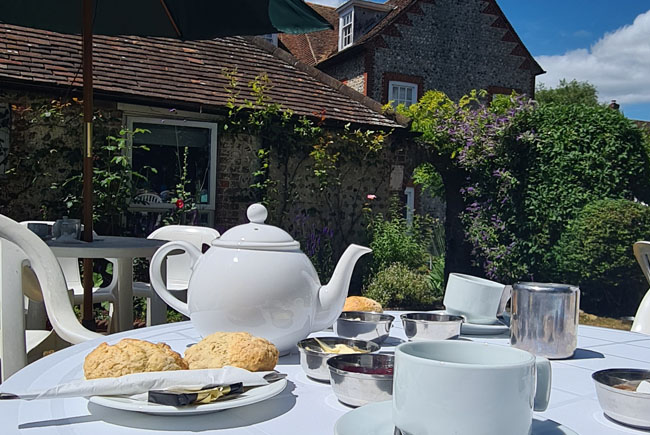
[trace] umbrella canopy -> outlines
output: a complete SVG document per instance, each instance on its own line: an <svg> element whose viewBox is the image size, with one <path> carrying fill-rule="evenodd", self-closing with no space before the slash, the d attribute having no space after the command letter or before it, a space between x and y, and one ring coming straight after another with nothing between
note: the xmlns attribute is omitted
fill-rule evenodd
<svg viewBox="0 0 650 435"><path fill-rule="evenodd" d="M178 38L184 40L212 39L220 36L255 35L274 33L307 33L331 28L330 24L301 0L10 0L0 1L0 22L62 33L82 34L83 56L83 92L85 131L83 182L83 203L84 241L92 241L92 115L93 111L92 76L92 35L127 35ZM94 319L92 313L92 273L84 273L83 285L84 289L83 322L86 327L94 328ZM92 259L84 259L84 271L92 271Z"/></svg>
<svg viewBox="0 0 650 435"><path fill-rule="evenodd" d="M307 33L331 28L331 25L301 0L112 0L92 0L92 33L111 36L120 35L151 36L177 38L188 40L209 39L222 36L245 35L257 35L271 33ZM82 9L80 0L13 0L0 2L0 22L64 33L82 33Z"/></svg>

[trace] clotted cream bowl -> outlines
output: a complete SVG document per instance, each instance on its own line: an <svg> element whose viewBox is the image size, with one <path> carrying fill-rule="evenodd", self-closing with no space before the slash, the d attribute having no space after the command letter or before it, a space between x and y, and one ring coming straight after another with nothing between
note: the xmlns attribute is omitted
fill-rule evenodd
<svg viewBox="0 0 650 435"><path fill-rule="evenodd" d="M300 361L302 369L308 377L321 381L329 381L330 377L327 362L331 358L338 354L330 353L323 349L316 339L312 338L307 338L297 343L300 355ZM341 343L346 346L359 348L369 353L378 351L380 346L374 342L336 337L317 337L321 342L327 346L333 347Z"/></svg>

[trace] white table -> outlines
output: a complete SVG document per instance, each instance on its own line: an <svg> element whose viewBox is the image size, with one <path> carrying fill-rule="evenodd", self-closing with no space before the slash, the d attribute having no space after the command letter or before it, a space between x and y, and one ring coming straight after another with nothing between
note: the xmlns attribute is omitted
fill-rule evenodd
<svg viewBox="0 0 650 435"><path fill-rule="evenodd" d="M332 435L336 420L351 409L337 401L329 385L315 382L305 376L299 364L297 351L280 359L278 370L288 374L289 384L280 395L260 403L211 414L189 417L160 417L114 410L91 404L85 398L79 398L33 401L0 401L0 434L127 434L171 432L176 433L205 433L262 435L279 434ZM579 348L574 359L553 362L553 387L549 409L543 413L535 413L538 419L551 419L566 426L581 435L648 434L641 431L622 426L607 419L603 414L598 404L591 374L595 370L615 367L650 368L650 337L636 333L581 326L579 332ZM65 349L25 367L0 386L0 390L8 392L34 388L42 388L81 378L84 355L99 344L100 340L88 342ZM198 341L198 335L188 321L129 331L109 336L106 341L113 343L125 337L135 337L152 341L164 341L181 354L187 345ZM397 321L383 350L389 350L406 336ZM471 338L508 346L507 336L492 338ZM333 332L321 332L319 336L333 335Z"/></svg>
<svg viewBox="0 0 650 435"><path fill-rule="evenodd" d="M123 331L131 329L133 325L133 258L151 257L159 247L167 241L143 238L108 236L96 236L92 242L86 242L78 241L66 242L51 240L46 243L57 257L90 258L105 258L116 259L118 298L118 330Z"/></svg>

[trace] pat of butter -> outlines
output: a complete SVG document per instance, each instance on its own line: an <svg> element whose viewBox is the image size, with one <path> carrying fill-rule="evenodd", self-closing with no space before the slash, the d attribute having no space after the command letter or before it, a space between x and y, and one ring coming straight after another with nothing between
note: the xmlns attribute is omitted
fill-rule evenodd
<svg viewBox="0 0 650 435"><path fill-rule="evenodd" d="M357 347L356 346L352 347L342 344L338 344L331 348L328 353L343 354L364 353L368 353L369 351L361 349Z"/></svg>
<svg viewBox="0 0 650 435"><path fill-rule="evenodd" d="M637 385L636 392L650 394L650 382L645 380L643 380L638 386Z"/></svg>

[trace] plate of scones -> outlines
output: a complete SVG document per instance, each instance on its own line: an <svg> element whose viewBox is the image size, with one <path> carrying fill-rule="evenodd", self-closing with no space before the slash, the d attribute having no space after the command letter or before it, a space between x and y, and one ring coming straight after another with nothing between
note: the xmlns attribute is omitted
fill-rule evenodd
<svg viewBox="0 0 650 435"><path fill-rule="evenodd" d="M279 358L279 353L276 347L268 341L245 332L217 332L204 338L198 343L187 348L183 357L164 343L156 343L135 339L124 339L113 345L102 343L87 355L84 361L84 375L86 379L112 378L135 373L181 370L218 369L227 366L237 367L253 372L274 370ZM281 378L268 384L254 387L245 387L219 386L219 393L215 394L213 388L205 394L201 394L203 390L179 393L170 401L166 399L155 404L151 400L151 391L147 401L147 393L134 396L92 396L88 399L91 403L115 409L158 415L190 415L214 412L260 402L280 394L286 387L288 380ZM177 402L178 397L196 399ZM168 397L170 392L163 392Z"/></svg>

